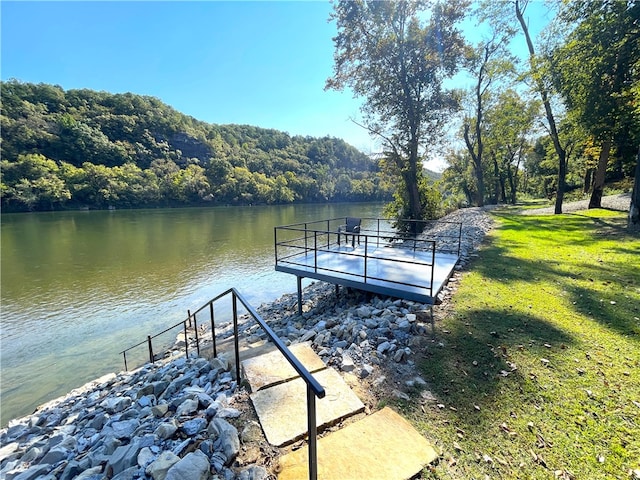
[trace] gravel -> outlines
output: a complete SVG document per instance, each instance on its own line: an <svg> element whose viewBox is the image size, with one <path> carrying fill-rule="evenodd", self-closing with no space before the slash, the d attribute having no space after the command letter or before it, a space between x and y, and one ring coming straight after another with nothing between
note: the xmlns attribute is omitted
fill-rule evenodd
<svg viewBox="0 0 640 480"><path fill-rule="evenodd" d="M601 204L603 208L622 211L628 211L630 207L631 195L630 193L622 193L622 194L603 196ZM588 209L589 201L590 200L583 200L563 203L562 212L565 213ZM529 215L550 215L554 214L554 206L541 208L522 210L520 214Z"/></svg>

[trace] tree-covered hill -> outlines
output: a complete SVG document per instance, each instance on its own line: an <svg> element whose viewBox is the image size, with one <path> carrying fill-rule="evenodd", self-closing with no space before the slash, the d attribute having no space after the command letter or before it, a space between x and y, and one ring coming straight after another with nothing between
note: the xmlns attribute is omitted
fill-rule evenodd
<svg viewBox="0 0 640 480"><path fill-rule="evenodd" d="M4 210L42 210L87 207L91 208L274 203L378 200L390 198L390 187L383 184L377 162L340 139L291 136L285 132L245 125L213 125L184 115L153 97L130 94L114 94L83 89L66 91L58 86L11 81L1 83L1 184L2 206Z"/></svg>

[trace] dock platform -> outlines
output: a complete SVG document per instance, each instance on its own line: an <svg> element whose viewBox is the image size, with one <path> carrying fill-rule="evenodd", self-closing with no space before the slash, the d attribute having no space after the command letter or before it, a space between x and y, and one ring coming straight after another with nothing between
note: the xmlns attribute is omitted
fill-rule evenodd
<svg viewBox="0 0 640 480"><path fill-rule="evenodd" d="M339 227L346 222L344 217L285 226L275 228L275 270L296 275L298 282L298 305L300 313L302 303L301 288L301 278L310 278L384 295L434 305L438 294L453 272L460 255L461 224L448 222L429 222L423 233L417 236L400 234L391 230L387 221L380 219L362 219L362 226L358 234L345 233Z"/></svg>

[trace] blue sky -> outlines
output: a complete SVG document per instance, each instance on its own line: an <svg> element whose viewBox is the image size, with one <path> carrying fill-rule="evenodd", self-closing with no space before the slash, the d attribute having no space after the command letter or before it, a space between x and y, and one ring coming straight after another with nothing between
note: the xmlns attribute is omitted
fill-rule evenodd
<svg viewBox="0 0 640 480"><path fill-rule="evenodd" d="M358 118L360 101L349 92L323 91L325 80L332 74L335 24L327 21L332 8L329 1L287 2L14 2L1 1L0 5L1 23L1 79L14 78L26 82L58 84L65 89L86 88L116 93L125 92L154 96L181 112L207 122L247 124L286 131L293 135L330 136L339 137L366 152L376 149L365 130L352 123L349 118Z"/></svg>

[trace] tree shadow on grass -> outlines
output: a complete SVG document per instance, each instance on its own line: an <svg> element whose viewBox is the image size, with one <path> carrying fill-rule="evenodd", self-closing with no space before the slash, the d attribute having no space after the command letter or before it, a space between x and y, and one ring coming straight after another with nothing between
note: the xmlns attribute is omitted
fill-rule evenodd
<svg viewBox="0 0 640 480"><path fill-rule="evenodd" d="M573 310L577 313L593 320L620 334L628 336L633 340L640 342L640 290L640 266L628 263L617 263L611 264L580 264L581 277L567 281L562 285L569 294L573 304Z"/></svg>
<svg viewBox="0 0 640 480"><path fill-rule="evenodd" d="M574 339L570 335L537 316L493 309L468 310L458 316L455 329L447 330L438 338L433 347L425 350L419 366L435 396L446 404L448 398L462 414L472 412L477 407L490 409L501 394L501 383L508 380L520 383L519 391L527 390L526 382L513 358L513 354L520 351L534 352L542 357L549 354L549 348L565 348L573 343ZM499 402L504 402L505 398L500 398Z"/></svg>
<svg viewBox="0 0 640 480"><path fill-rule="evenodd" d="M637 319L640 315L640 263L618 261L605 258L611 253L622 255L637 252L632 247L625 249L616 245L598 253L592 262L576 262L571 256L575 253L570 249L556 255L548 254L545 262L538 258L530 260L510 255L508 248L489 244L482 252L483 261L474 265L474 270L478 272L485 278L504 284L530 284L531 291L534 296L539 294L539 302L544 303L549 290L542 285L551 285L556 294L568 297L573 306L569 308L579 315L589 318L620 334L629 335L640 342L640 323Z"/></svg>

